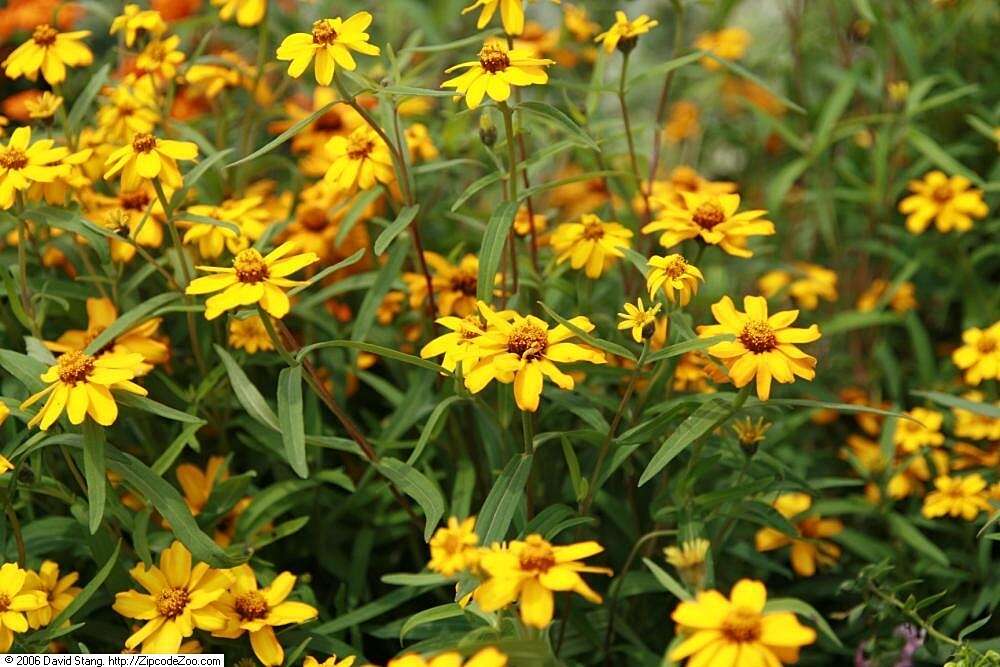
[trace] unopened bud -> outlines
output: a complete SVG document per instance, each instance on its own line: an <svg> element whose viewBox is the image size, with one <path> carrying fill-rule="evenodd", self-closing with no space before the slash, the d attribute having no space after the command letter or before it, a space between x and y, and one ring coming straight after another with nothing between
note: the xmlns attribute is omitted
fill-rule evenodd
<svg viewBox="0 0 1000 667"><path fill-rule="evenodd" d="M489 113L484 113L480 116L479 133L480 138L484 146L491 147L496 143L498 134L497 129L490 116Z"/></svg>

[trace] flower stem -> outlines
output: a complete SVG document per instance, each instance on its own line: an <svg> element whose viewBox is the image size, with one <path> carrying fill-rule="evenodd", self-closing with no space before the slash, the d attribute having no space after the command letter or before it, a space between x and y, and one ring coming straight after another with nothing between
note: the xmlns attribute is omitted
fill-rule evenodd
<svg viewBox="0 0 1000 667"><path fill-rule="evenodd" d="M648 219L650 210L649 195L648 189L645 185L639 171L639 167L632 130L629 110L627 102L627 77L630 52L626 51L623 56L623 62L619 80L618 97L624 124L632 173L637 188L643 200L644 206L644 216Z"/></svg>
<svg viewBox="0 0 1000 667"><path fill-rule="evenodd" d="M503 117L508 154L508 179L509 201L516 204L518 191L517 184L517 168L518 164L516 147L514 142L513 111L505 101L499 104ZM509 253L512 277L512 293L517 293L519 283L513 227L508 234Z"/></svg>
<svg viewBox="0 0 1000 667"><path fill-rule="evenodd" d="M534 450L534 446L533 442L534 438L534 429L532 412L522 410L521 415L524 450L525 454L532 454Z"/></svg>

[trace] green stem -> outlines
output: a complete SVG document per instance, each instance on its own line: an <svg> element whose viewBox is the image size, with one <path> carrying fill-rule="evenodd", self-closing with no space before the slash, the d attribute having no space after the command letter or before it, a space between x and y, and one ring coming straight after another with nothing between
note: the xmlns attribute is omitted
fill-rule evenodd
<svg viewBox="0 0 1000 667"><path fill-rule="evenodd" d="M521 413L522 429L524 449L525 454L532 454L534 450L533 439L534 441L534 429L532 413L531 412L522 410Z"/></svg>
<svg viewBox="0 0 1000 667"><path fill-rule="evenodd" d="M623 57L623 62L620 75L618 93L618 97L624 124L632 173L635 180L635 184L644 202L644 215L648 218L650 210L649 195L640 174L627 100L627 76L630 52L626 51Z"/></svg>
<svg viewBox="0 0 1000 667"><path fill-rule="evenodd" d="M518 164L514 133L513 112L509 105L505 102L499 104L503 116L508 154L508 181L509 201L516 204L518 200L517 169ZM509 261L511 265L512 281L512 293L517 293L519 285L516 251L513 228L508 232Z"/></svg>

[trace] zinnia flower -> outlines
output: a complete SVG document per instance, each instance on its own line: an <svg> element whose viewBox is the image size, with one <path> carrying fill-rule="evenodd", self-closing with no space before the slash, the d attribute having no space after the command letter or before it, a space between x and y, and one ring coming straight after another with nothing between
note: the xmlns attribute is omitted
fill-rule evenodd
<svg viewBox="0 0 1000 667"><path fill-rule="evenodd" d="M944 436L940 431L944 417L940 412L918 407L905 413L913 419L902 419L897 422L893 438L894 442L903 452L911 454L927 446L941 446L944 442Z"/></svg>
<svg viewBox="0 0 1000 667"><path fill-rule="evenodd" d="M317 261L318 257L313 252L284 257L295 250L294 243L285 243L265 256L252 247L237 254L232 263L232 267L218 267L198 266L199 270L216 274L195 279L186 287L186 295L204 294L221 291L221 293L207 299L205 315L208 320L214 319L227 310L258 303L269 315L280 319L290 311L290 300L282 289L306 283L290 280L285 277Z"/></svg>
<svg viewBox="0 0 1000 667"><path fill-rule="evenodd" d="M515 48L509 50L506 44L498 40L493 39L487 41L479 52L478 60L463 62L447 69L446 74L462 69L467 70L456 77L442 83L441 88L455 88L457 93L464 96L468 108L476 108L487 94L496 102L505 102L511 96L511 86L527 86L535 84L545 84L549 79L544 67L554 64L553 60L536 58L530 50Z"/></svg>
<svg viewBox="0 0 1000 667"><path fill-rule="evenodd" d="M832 565L840 555L839 546L827 540L823 539L839 533L843 530L843 522L835 519L823 519L818 516L803 516L811 507L812 499L808 494L795 492L782 494L771 504L784 517L793 521L801 538L793 538L771 527L760 528L755 536L756 549L761 552L777 549L791 543L791 563L796 573L805 577L814 576L818 565Z"/></svg>
<svg viewBox="0 0 1000 667"><path fill-rule="evenodd" d="M800 624L793 612L764 612L767 592L763 583L743 578L733 586L729 600L716 590L699 592L695 601L684 601L677 606L671 616L685 637L684 641L669 653L669 659L673 661L688 659L688 666L702 665L716 667L748 667L752 665L774 665L797 662L800 647L813 643L816 637L815 631Z"/></svg>
<svg viewBox="0 0 1000 667"><path fill-rule="evenodd" d="M478 561L479 553L476 547L478 537L475 531L475 517L468 517L460 522L456 517L450 517L446 527L439 528L430 540L431 559L428 563L428 568L449 577L467 569Z"/></svg>
<svg viewBox="0 0 1000 667"><path fill-rule="evenodd" d="M350 72L356 69L356 63L350 52L352 50L363 54L375 56L380 55L380 48L369 43L370 35L365 31L374 19L369 12L363 11L355 14L345 21L339 17L331 19L321 19L314 22L311 33L295 33L286 37L277 50L277 60L289 61L288 74L294 78L299 78L315 57L315 76L318 83L325 86L331 84L337 64Z"/></svg>
<svg viewBox="0 0 1000 667"><path fill-rule="evenodd" d="M913 180L907 185L913 194L900 201L898 208L899 212L907 214L906 227L911 234L922 234L933 220L939 232L946 233L952 231L964 232L972 228L973 220L984 218L988 213L988 207L983 200L982 192L977 189L970 189L971 182L965 176L957 175L950 178L940 171L934 170L925 175L922 180Z"/></svg>
<svg viewBox="0 0 1000 667"><path fill-rule="evenodd" d="M1000 320L985 329L975 327L965 330L962 335L963 344L952 353L952 360L956 366L964 371L964 379L967 384L975 386L980 384L984 380L993 380L1000 379Z"/></svg>
<svg viewBox="0 0 1000 667"><path fill-rule="evenodd" d="M696 589L700 589L705 578L707 565L706 564L707 557L711 544L709 540L702 538L696 538L664 549L664 559L676 569L685 583Z"/></svg>
<svg viewBox="0 0 1000 667"><path fill-rule="evenodd" d="M31 39L17 47L0 65L4 67L7 77L14 79L24 76L34 82L40 70L45 81L52 85L61 84L66 78L66 67L88 66L93 62L92 52L80 41L91 34L89 30L61 33L49 24L41 24L34 28Z"/></svg>
<svg viewBox="0 0 1000 667"><path fill-rule="evenodd" d="M456 266L440 255L429 251L424 253L424 259L432 275L432 286L438 313L444 316L456 315L460 318L475 314L479 264L476 255L467 254L461 258ZM427 300L427 282L423 273L406 273L403 277L410 295L410 306L415 309L420 308Z"/></svg>
<svg viewBox="0 0 1000 667"><path fill-rule="evenodd" d="M199 150L194 142L160 139L149 133L138 133L132 138L131 142L119 148L110 154L105 163L108 168L104 175L106 181L121 172L121 190L128 191L139 189L144 180L159 179L165 187L178 188L182 185L182 179L176 160L195 160Z"/></svg>
<svg viewBox="0 0 1000 667"><path fill-rule="evenodd" d="M602 43L606 52L612 54L616 47L624 51L631 50L634 46L638 36L648 33L652 28L658 25L658 21L650 19L650 17L644 14L631 21L624 11L615 11L615 23L606 31L596 36L594 41Z"/></svg>
<svg viewBox="0 0 1000 667"><path fill-rule="evenodd" d="M730 27L714 32L703 33L695 39L695 47L703 51L707 51L725 60L740 60L744 55L751 39L750 33L745 29L738 27ZM702 58L701 63L705 68L714 71L719 69L723 66L711 58Z"/></svg>
<svg viewBox="0 0 1000 667"><path fill-rule="evenodd" d="M477 21L477 29L482 30L490 21L499 7L503 27L506 34L516 36L523 32L525 19L524 6L524 0L476 0L473 4L461 10L463 15L476 10L478 8L483 8Z"/></svg>
<svg viewBox="0 0 1000 667"><path fill-rule="evenodd" d="M727 254L747 258L754 254L746 248L748 236L772 235L776 232L773 222L761 219L767 212L762 210L754 210L737 213L741 198L736 194L715 194L680 192L684 205L668 202L655 220L642 228L643 233L662 231L659 241L663 247L670 248L685 240L699 238L705 243L720 246Z"/></svg>
<svg viewBox="0 0 1000 667"><path fill-rule="evenodd" d="M537 534L530 534L523 541L513 540L506 549L483 552L478 565L488 579L474 591L474 599L484 611L494 612L520 599L520 617L524 624L536 628L545 628L552 622L554 608L554 591L574 591L592 603L601 603L602 597L591 589L579 574L588 572L611 575L612 571L605 568L584 565L581 561L605 550L595 541L583 542L562 546L554 546Z"/></svg>
<svg viewBox="0 0 1000 667"><path fill-rule="evenodd" d="M228 343L232 347L245 350L248 354L255 354L259 351L269 351L274 349L273 343L259 315L255 315L242 319L232 318L229 324L228 333Z"/></svg>
<svg viewBox="0 0 1000 667"><path fill-rule="evenodd" d="M973 521L983 510L988 512L992 509L986 493L987 483L980 474L976 473L963 477L951 477L944 475L936 478L934 482L935 489L926 496L922 510L923 517L934 518L945 516L960 517L966 521Z"/></svg>
<svg viewBox="0 0 1000 667"><path fill-rule="evenodd" d="M653 256L648 261L647 286L651 300L661 288L670 302L686 306L699 289L698 280L704 282L704 276L698 268L691 264L680 254L672 254L667 256Z"/></svg>
<svg viewBox="0 0 1000 667"><path fill-rule="evenodd" d="M709 348L707 352L723 361L735 386L741 388L756 378L756 387L759 400L767 400L770 395L772 378L780 383L792 383L797 376L810 381L815 377L816 359L800 351L794 344L814 342L820 338L820 331L815 324L806 329L790 327L799 314L797 310L779 312L769 317L766 299L759 296L745 296L744 301L745 314L737 311L731 299L727 295L712 306L712 312L719 324L702 326L697 329L702 338L725 334L736 335L736 340L718 343Z"/></svg>
<svg viewBox="0 0 1000 667"><path fill-rule="evenodd" d="M58 162L70 152L64 147L53 148L54 140L44 139L31 143L31 128L26 126L15 129L6 146L0 145L0 209L8 209L13 206L16 192L27 190L33 182L49 183L61 176L69 175L70 166Z"/></svg>
<svg viewBox="0 0 1000 667"><path fill-rule="evenodd" d="M633 233L618 222L605 222L593 214L584 214L579 222L561 224L553 232L550 239L550 244L557 254L557 264L569 260L572 268L577 269L585 268L587 278L596 279L619 259L625 256L624 251L630 247Z"/></svg>
<svg viewBox="0 0 1000 667"><path fill-rule="evenodd" d="M788 293L800 308L813 311L818 307L820 298L832 302L837 300L838 294L836 289L838 278L836 272L821 266L804 262L796 262L794 268L800 277L794 277L786 271L778 270L768 272L758 280L758 287L764 297L771 298L787 287Z"/></svg>
<svg viewBox="0 0 1000 667"><path fill-rule="evenodd" d="M635 343L641 343L644 338L649 338L653 332L657 314L661 308L661 304L657 303L650 308L645 307L640 297L635 304L624 302L624 313L618 313L618 317L623 321L618 323L618 330L630 330Z"/></svg>
<svg viewBox="0 0 1000 667"><path fill-rule="evenodd" d="M421 358L432 358L443 354L442 367L449 371L454 371L461 363L463 374L467 376L483 356L476 340L485 333L486 324L477 311L465 317L447 316L437 319L436 323L449 330L426 344L420 351ZM500 316L507 319L513 314L505 310Z"/></svg>
<svg viewBox="0 0 1000 667"><path fill-rule="evenodd" d="M37 120L50 118L55 115L58 110L63 104L64 100L62 97L54 95L49 91L45 91L40 95L32 99L26 100L25 105L29 113L29 117Z"/></svg>
<svg viewBox="0 0 1000 667"><path fill-rule="evenodd" d="M235 14L238 25L245 27L255 26L263 20L267 7L267 0L212 0L212 6L220 6L219 17L225 21L231 20Z"/></svg>
<svg viewBox="0 0 1000 667"><path fill-rule="evenodd" d="M186 55L178 49L180 38L177 34L164 39L155 39L150 41L136 59L135 64L135 72L126 79L129 83L135 83L144 77L149 77L152 82L157 84L173 80L177 76L178 68L186 59Z"/></svg>
<svg viewBox="0 0 1000 667"><path fill-rule="evenodd" d="M53 561L45 560L37 572L28 570L23 591L38 591L44 595L45 604L39 608L27 611L27 618L29 626L34 630L46 626L70 604L82 589L74 585L79 580L79 574L75 571L61 577L59 565Z"/></svg>
<svg viewBox="0 0 1000 667"><path fill-rule="evenodd" d="M27 572L13 563L4 563L0 568L0 652L6 653L13 644L14 634L28 632L29 624L24 613L43 608L47 603L44 591L27 589Z"/></svg>
<svg viewBox="0 0 1000 667"><path fill-rule="evenodd" d="M112 35L124 30L125 36L125 44L128 48L133 46L139 33L143 31L150 35L159 36L166 32L167 26L159 12L155 10L143 10L138 4L130 3L125 5L121 14L113 19L108 33Z"/></svg>
<svg viewBox="0 0 1000 667"><path fill-rule="evenodd" d="M357 188L367 190L379 183L391 183L395 177L393 162L389 148L379 135L370 127L365 125L355 129L349 136L334 136L327 142L325 149L327 156L331 159L331 163L325 174L325 181L330 185L344 191L350 192Z"/></svg>
<svg viewBox="0 0 1000 667"><path fill-rule="evenodd" d="M199 254L204 258L217 258L226 248L234 255L248 247L250 243L259 239L264 233L271 218L269 212L262 206L263 200L260 196L227 199L218 205L199 205L188 207L186 214L229 222L238 228L238 232L216 224L193 222L185 233L183 239L184 244L197 244Z"/></svg>

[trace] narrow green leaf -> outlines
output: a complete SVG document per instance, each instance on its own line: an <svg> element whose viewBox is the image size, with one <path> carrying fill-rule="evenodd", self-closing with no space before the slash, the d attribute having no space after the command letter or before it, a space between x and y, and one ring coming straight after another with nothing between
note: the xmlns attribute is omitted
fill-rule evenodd
<svg viewBox="0 0 1000 667"><path fill-rule="evenodd" d="M949 566L949 560L942 550L922 533L907 519L896 513L890 513L888 517L890 529L895 535L913 549L937 563L943 566Z"/></svg>
<svg viewBox="0 0 1000 667"><path fill-rule="evenodd" d="M399 276L409 248L409 244L398 242L392 247L387 261L378 272L376 279L371 288L366 292L355 317L351 332L351 340L358 341L365 340L374 323L377 311L389 289Z"/></svg>
<svg viewBox="0 0 1000 667"><path fill-rule="evenodd" d="M0 367L16 378L32 393L39 391L45 386L39 378L47 369L43 363L29 356L10 350L0 350Z"/></svg>
<svg viewBox="0 0 1000 667"><path fill-rule="evenodd" d="M136 409L168 419L182 423L202 425L205 421L193 415L175 409L148 398L126 392L119 391L115 393L115 399L119 405Z"/></svg>
<svg viewBox="0 0 1000 667"><path fill-rule="evenodd" d="M684 586L651 559L643 557L643 562L651 571L659 583L675 597L682 601L689 601L694 599Z"/></svg>
<svg viewBox="0 0 1000 667"><path fill-rule="evenodd" d="M399 637L401 643L407 634L414 629L423 625L430 624L439 621L464 616L464 610L458 603L449 603L423 610L411 616L405 621L400 630Z"/></svg>
<svg viewBox="0 0 1000 667"><path fill-rule="evenodd" d="M424 535L425 541L429 540L444 513L445 507L445 501L437 487L424 475L411 466L397 459L391 458L382 458L376 465L378 471L391 481L404 493L414 499L424 511L426 521Z"/></svg>
<svg viewBox="0 0 1000 667"><path fill-rule="evenodd" d="M657 474L687 447L704 435L718 426L720 422L731 414L731 406L729 401L718 398L711 398L703 403L679 425L677 429L670 434L650 461L639 480L638 485L642 486Z"/></svg>
<svg viewBox="0 0 1000 667"><path fill-rule="evenodd" d="M238 401L252 418L276 431L280 431L278 419L260 392L252 383L241 368L225 349L216 344L214 348L225 366L230 382Z"/></svg>
<svg viewBox="0 0 1000 667"><path fill-rule="evenodd" d="M478 300L488 303L492 303L495 280L501 261L506 242L518 208L518 204L511 202L504 202L497 207L491 216L484 234L480 250L478 267L477 296Z"/></svg>
<svg viewBox="0 0 1000 667"><path fill-rule="evenodd" d="M106 81L111 68L111 64L106 62L97 72L93 74L85 87L78 95L68 115L66 122L68 131L74 134L87 113L94 99Z"/></svg>
<svg viewBox="0 0 1000 667"><path fill-rule="evenodd" d="M297 360L301 360L311 352L327 348L344 347L372 353L380 357L392 359L428 370L444 374L449 374L443 367L433 362L386 347L360 341L348 340L334 340L315 343L301 348L295 356Z"/></svg>
<svg viewBox="0 0 1000 667"><path fill-rule="evenodd" d="M602 350L610 354L624 358L634 362L638 360L634 354L622 346L596 337L584 331L567 319L562 317L542 302L537 302L548 315L554 319L560 324L566 327L585 343Z"/></svg>
<svg viewBox="0 0 1000 667"><path fill-rule="evenodd" d="M597 143L586 131L564 112L550 104L538 101L525 101L516 106L516 110L549 119L562 128L572 137L576 139L589 148L595 151L600 151Z"/></svg>
<svg viewBox="0 0 1000 667"><path fill-rule="evenodd" d="M460 208L473 196L493 183L500 181L502 177L499 173L494 171L481 177L469 185L455 200L450 209L453 213Z"/></svg>
<svg viewBox="0 0 1000 667"><path fill-rule="evenodd" d="M1000 419L1000 408L990 403L972 401L967 399L935 391L914 390L910 392L912 395L922 397L951 408L956 408L976 413L992 419Z"/></svg>
<svg viewBox="0 0 1000 667"><path fill-rule="evenodd" d="M960 163L935 141L930 137L911 127L908 131L907 138L910 144L930 161L949 175L964 175L977 185L981 187L986 184L977 174Z"/></svg>
<svg viewBox="0 0 1000 667"><path fill-rule="evenodd" d="M251 161L270 152L284 143L296 135L309 125L329 111L334 105L347 103L339 100L329 103L318 109L289 128L280 134L274 139L250 154L238 160L226 165L226 169Z"/></svg>
<svg viewBox="0 0 1000 667"><path fill-rule="evenodd" d="M172 195L168 203L171 211L174 211L187 200L187 195L208 170L230 154L234 149L225 149L212 153L200 162L184 175L182 186Z"/></svg>
<svg viewBox="0 0 1000 667"><path fill-rule="evenodd" d="M420 457L430 440L439 423L445 415L447 411L453 404L466 400L463 396L450 396L439 403L433 410L423 428L419 439L414 449L407 460L407 465L414 465Z"/></svg>
<svg viewBox="0 0 1000 667"><path fill-rule="evenodd" d="M476 529L480 545L487 547L505 538L514 514L522 499L531 468L533 457L529 454L520 454L514 456L508 463L494 484L477 515Z"/></svg>
<svg viewBox="0 0 1000 667"><path fill-rule="evenodd" d="M302 478L308 478L308 467L306 457L305 429L303 411L302 384L302 367L298 365L283 369L279 374L277 396L278 420L285 449L285 455L294 472Z"/></svg>
<svg viewBox="0 0 1000 667"><path fill-rule="evenodd" d="M653 363L678 356L689 352L708 348L718 343L733 340L734 336L730 334L724 334L706 338L698 338L680 342L665 347L650 355L646 360L647 363Z"/></svg>
<svg viewBox="0 0 1000 667"><path fill-rule="evenodd" d="M305 285L300 285L288 291L288 295L293 296L319 282L329 275L353 265L362 259L366 252L366 248L360 248L350 256L331 266L327 267L308 280Z"/></svg>
<svg viewBox="0 0 1000 667"><path fill-rule="evenodd" d="M100 527L103 517L106 500L106 488L105 441L106 430L88 417L84 422L83 427L84 445L83 449L84 469L87 486L88 516L90 533L95 534Z"/></svg>
<svg viewBox="0 0 1000 667"><path fill-rule="evenodd" d="M402 208L399 212L395 220L381 232L374 242L374 252L376 256L381 256L395 238L406 229L416 216L420 209L419 205L413 205Z"/></svg>

